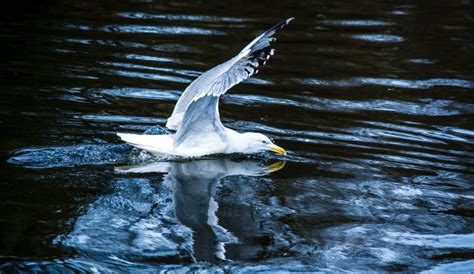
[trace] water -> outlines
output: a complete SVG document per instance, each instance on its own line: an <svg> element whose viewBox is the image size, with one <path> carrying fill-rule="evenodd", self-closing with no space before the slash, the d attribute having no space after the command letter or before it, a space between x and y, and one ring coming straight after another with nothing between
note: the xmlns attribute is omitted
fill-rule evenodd
<svg viewBox="0 0 474 274"><path fill-rule="evenodd" d="M72 3L33 1L2 9L0 33L3 64L1 68L0 149L0 259L2 271L154 271L158 270L191 271L201 270L242 272L261 271L401 271L466 272L474 270L474 63L474 8L471 0L457 1L360 1L243 3L214 1L204 3L133 1L76 1ZM197 75L233 56L256 35L283 18L297 17L278 37L276 54L257 76L233 88L221 101L221 115L226 125L236 130L263 132L288 151L286 158L268 154L251 157L210 157L199 161L161 162L118 141L115 132L166 132L162 128L181 92Z"/></svg>

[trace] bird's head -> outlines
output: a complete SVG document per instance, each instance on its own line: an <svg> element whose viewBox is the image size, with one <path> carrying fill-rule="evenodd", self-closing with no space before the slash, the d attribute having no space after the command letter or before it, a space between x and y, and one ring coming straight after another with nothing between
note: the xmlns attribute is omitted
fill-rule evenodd
<svg viewBox="0 0 474 274"><path fill-rule="evenodd" d="M247 146L246 151L250 153L258 153L266 151L272 151L278 154L285 155L286 155L286 150L276 145L266 136L260 133L252 133L248 132L250 133L245 133L243 134L245 139L246 139Z"/></svg>

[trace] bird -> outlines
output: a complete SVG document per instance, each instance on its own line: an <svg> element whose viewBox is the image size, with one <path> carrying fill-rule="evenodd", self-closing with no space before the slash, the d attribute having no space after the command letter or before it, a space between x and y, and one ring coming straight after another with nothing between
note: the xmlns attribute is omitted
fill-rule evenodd
<svg viewBox="0 0 474 274"><path fill-rule="evenodd" d="M188 86L178 100L171 115L167 120L166 128L176 131L172 134L158 135L116 133L122 140L131 145L157 156L172 156L190 158L218 154L256 154L268 151L283 155L287 154L285 149L276 145L264 134L253 132L247 132L241 133L226 127L221 123L218 105L220 97L234 86L257 73L259 68L265 64L276 51L270 45L275 41L277 32L290 23L295 18L291 17L280 22L258 36L240 51L237 55L225 62L203 73Z"/></svg>

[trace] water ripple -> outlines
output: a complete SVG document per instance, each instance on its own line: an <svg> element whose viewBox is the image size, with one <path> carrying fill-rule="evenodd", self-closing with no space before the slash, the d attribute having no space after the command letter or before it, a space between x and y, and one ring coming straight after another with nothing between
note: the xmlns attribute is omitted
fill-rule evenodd
<svg viewBox="0 0 474 274"><path fill-rule="evenodd" d="M102 122L117 122L138 123L161 123L165 120L163 119L147 117L128 116L118 115L112 115L106 114L102 115L98 114L92 115L94 114L83 114L85 115L76 116L76 118L87 121Z"/></svg>
<svg viewBox="0 0 474 274"><path fill-rule="evenodd" d="M150 99L162 101L177 101L182 91L162 90L151 89L135 88L117 88L115 89L102 89L91 91L94 93L98 93L103 94L114 97L136 98L143 99Z"/></svg>
<svg viewBox="0 0 474 274"><path fill-rule="evenodd" d="M387 232L387 237L381 239L386 241L399 243L407 245L424 246L429 246L437 248L459 248L474 249L474 234L468 234L458 235L454 234L442 235L416 234L414 233L398 232Z"/></svg>
<svg viewBox="0 0 474 274"><path fill-rule="evenodd" d="M364 27L385 26L390 26L394 24L393 22L382 21L378 20L324 20L320 22L325 25L336 26L345 26Z"/></svg>
<svg viewBox="0 0 474 274"><path fill-rule="evenodd" d="M358 77L342 80L326 80L310 79L296 80L299 82L309 85L325 86L346 87L353 87L371 85L375 85L399 88L414 89L427 89L439 86L445 86L463 88L471 89L474 88L474 82L469 80L460 79L438 78L423 80L394 79L388 78L378 78Z"/></svg>
<svg viewBox="0 0 474 274"><path fill-rule="evenodd" d="M150 80L167 82L186 83L190 83L190 80L174 76L160 75L153 73L147 73L131 71L124 70L106 69L101 69L100 72L104 74L120 76L132 78L138 78Z"/></svg>
<svg viewBox="0 0 474 274"><path fill-rule="evenodd" d="M132 60L149 61L155 62L172 63L178 64L182 62L178 60L170 58L155 56L151 56L138 54L134 54L128 53L130 54L114 54L114 56L118 57Z"/></svg>
<svg viewBox="0 0 474 274"><path fill-rule="evenodd" d="M447 3L398 4L387 1L360 3L315 4L275 3L280 9L255 9L249 3L237 7L250 16L238 16L235 5L139 1L114 1L57 2L45 12L33 8L26 14L8 14L0 19L2 48L6 61L3 67L0 119L3 156L0 205L6 243L0 246L1 262L0 271L77 272L271 272L285 271L370 272L468 271L472 269L473 233L474 129L471 122L474 111L472 65L473 27L469 23L471 5L457 1ZM162 126L186 85L207 69L232 56L261 31L279 20L278 10L284 9L297 18L282 34L275 46L280 53L261 73L223 95L220 108L224 124L238 131L262 132L289 152L284 156L271 154L239 155L231 161L239 166L246 161L286 160L285 168L258 178L232 174L213 187L199 182L215 183L213 166L202 166L202 174L190 168L198 162L168 157L158 158L121 142L115 133L172 134ZM165 176L152 168L141 174L117 173L115 166L154 162L151 166L180 166ZM169 179L183 171L182 189L172 194ZM178 214L199 221L191 232ZM229 259L214 263L216 246ZM216 238L202 237L201 245L194 239L199 233ZM196 254L210 254L206 264ZM220 161L221 154L207 158Z"/></svg>
<svg viewBox="0 0 474 274"><path fill-rule="evenodd" d="M75 167L85 165L97 165L118 164L122 164L126 163L128 159L128 155L132 148L129 146L124 144L118 145L84 145L65 147L56 147L40 148L24 149L16 151L13 156L8 159L8 163L21 166L26 168L39 169L44 169L64 167Z"/></svg>
<svg viewBox="0 0 474 274"><path fill-rule="evenodd" d="M468 273L472 272L472 269L474 269L474 260L465 260L467 261L463 261L451 263L443 263L428 270L422 272L420 273L427 274L435 274L440 273L438 274L447 273Z"/></svg>
<svg viewBox="0 0 474 274"><path fill-rule="evenodd" d="M137 34L151 34L174 35L224 35L225 33L221 31L209 29L193 27L164 26L136 25L120 25L116 24L114 25L106 25L99 27L99 30L106 32L132 33Z"/></svg>
<svg viewBox="0 0 474 274"><path fill-rule="evenodd" d="M173 21L186 21L209 22L218 22L239 23L249 21L245 18L227 17L212 16L194 15L187 15L165 14L154 14L139 12L122 12L115 15L126 18L137 19L153 19L151 20L159 19L163 19Z"/></svg>
<svg viewBox="0 0 474 274"><path fill-rule="evenodd" d="M177 74L179 75L193 77L197 77L199 74L199 72L190 70L176 69L167 68L163 67L148 66L129 63L113 62L112 62L101 61L97 63L107 66L126 68L130 69L141 70L147 70L164 72ZM187 83L190 80L186 80Z"/></svg>
<svg viewBox="0 0 474 274"><path fill-rule="evenodd" d="M351 36L353 39L371 42L376 42L381 43L379 42L386 43L396 43L403 42L405 39L403 37L395 35L385 34L355 34Z"/></svg>
<svg viewBox="0 0 474 274"><path fill-rule="evenodd" d="M375 100L358 101L335 99L330 99L305 96L296 96L294 97L311 103L304 103L288 100L279 103L316 110L340 112L362 112L369 111L392 112L402 113L408 115L439 116L444 116L455 115L474 112L474 104L461 103L448 100L440 100L426 99L416 102L398 101L374 99Z"/></svg>

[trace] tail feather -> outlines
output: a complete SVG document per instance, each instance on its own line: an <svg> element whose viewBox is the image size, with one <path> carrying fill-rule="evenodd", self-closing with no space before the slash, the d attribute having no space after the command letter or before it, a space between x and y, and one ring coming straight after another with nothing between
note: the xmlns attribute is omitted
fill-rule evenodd
<svg viewBox="0 0 474 274"><path fill-rule="evenodd" d="M116 133L121 139L129 144L138 148L143 149L150 152L154 154L172 154L172 143L173 143L171 135L145 135L122 133Z"/></svg>

